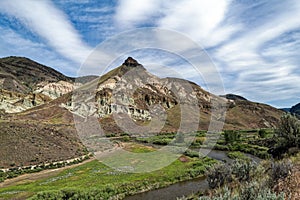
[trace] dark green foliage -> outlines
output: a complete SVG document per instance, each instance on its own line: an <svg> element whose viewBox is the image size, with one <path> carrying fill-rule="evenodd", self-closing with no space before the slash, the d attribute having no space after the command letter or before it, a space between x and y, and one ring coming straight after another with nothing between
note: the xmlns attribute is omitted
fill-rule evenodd
<svg viewBox="0 0 300 200"><path fill-rule="evenodd" d="M274 156L272 157L281 158L283 154L288 153L289 149L291 148L295 148L299 149L300 145L300 125L299 121L296 117L289 114L285 114L281 119L277 129L275 131L274 136L274 140L278 143L276 143L275 147L271 148L269 152Z"/></svg>
<svg viewBox="0 0 300 200"><path fill-rule="evenodd" d="M188 149L184 152L185 157L186 156L188 156L192 158L195 157L199 157L199 151L196 151Z"/></svg>
<svg viewBox="0 0 300 200"><path fill-rule="evenodd" d="M241 136L242 135L238 132L231 130L227 130L225 131L224 132L224 138L227 144L228 143L232 143L240 140Z"/></svg>
<svg viewBox="0 0 300 200"><path fill-rule="evenodd" d="M265 138L267 134L267 131L264 129L260 129L258 133L261 138Z"/></svg>
<svg viewBox="0 0 300 200"><path fill-rule="evenodd" d="M167 145L175 138L175 134L173 133L166 134L168 133L165 134L157 135L149 137L139 138L135 139L139 142L148 143L150 143L158 145Z"/></svg>

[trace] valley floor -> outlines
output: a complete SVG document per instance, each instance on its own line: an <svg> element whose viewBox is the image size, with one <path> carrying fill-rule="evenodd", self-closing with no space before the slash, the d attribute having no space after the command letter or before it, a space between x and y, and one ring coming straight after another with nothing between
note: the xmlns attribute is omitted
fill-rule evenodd
<svg viewBox="0 0 300 200"><path fill-rule="evenodd" d="M89 159L84 161L80 163L67 166L59 168L53 169L44 170L39 172L28 174L24 174L14 178L10 179L6 179L5 181L0 183L0 188L8 187L10 186L22 184L27 183L46 178L57 175L64 170L74 168L83 165L92 161L96 159L95 158L91 158Z"/></svg>

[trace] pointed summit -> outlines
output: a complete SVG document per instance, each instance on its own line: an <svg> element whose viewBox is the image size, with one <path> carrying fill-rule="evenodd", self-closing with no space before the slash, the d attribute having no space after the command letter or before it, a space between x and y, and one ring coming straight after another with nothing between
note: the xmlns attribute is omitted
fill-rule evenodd
<svg viewBox="0 0 300 200"><path fill-rule="evenodd" d="M123 64L124 65L130 67L135 67L139 65L140 65L136 60L131 57L128 57Z"/></svg>

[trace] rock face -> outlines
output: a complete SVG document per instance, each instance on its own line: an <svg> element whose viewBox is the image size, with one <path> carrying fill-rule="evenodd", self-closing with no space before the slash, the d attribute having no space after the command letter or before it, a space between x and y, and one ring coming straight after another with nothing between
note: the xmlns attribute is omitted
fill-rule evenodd
<svg viewBox="0 0 300 200"><path fill-rule="evenodd" d="M53 69L26 58L20 57L8 57L0 59L0 109L3 109L7 113L14 113L23 111L33 107L38 106L57 98L72 91L77 87L79 87L83 84L97 78L96 76L90 76L80 77L75 80L75 78L68 77Z"/></svg>
<svg viewBox="0 0 300 200"><path fill-rule="evenodd" d="M50 101L52 99L47 96L42 94L33 94L35 93L29 94L24 94L5 90L1 89L0 92L0 109L4 110L7 113L15 113L19 112L24 111L33 107L38 106Z"/></svg>
<svg viewBox="0 0 300 200"><path fill-rule="evenodd" d="M227 108L227 112L225 124L225 129L247 129L269 127L275 127L283 112L267 105L252 102L238 95L230 94L220 97L211 94L194 83L185 80L174 78L165 78L161 79L149 73L145 67L129 56L121 66L109 72L98 79L90 89L85 89L79 92L75 97L76 101L64 104L70 111L84 117L92 116L97 117L103 122L108 132L119 131L115 122L116 116L123 118L127 117L137 122L149 123L160 114L162 117L165 113L168 115L165 126L165 131L173 131L180 126L181 115L180 110L183 105L189 107L196 106L194 110L200 113L200 119L199 129L207 129L211 118L216 119L222 119L223 117L219 112L216 116L212 111L214 109L222 109ZM195 120L198 114L191 112L185 118L191 121Z"/></svg>
<svg viewBox="0 0 300 200"><path fill-rule="evenodd" d="M56 82L48 83L43 82L38 84L36 88L38 88L32 93L39 94L43 94L51 98L51 99L55 99L63 95L72 91L76 88L74 83L72 83L64 81L60 81Z"/></svg>
<svg viewBox="0 0 300 200"><path fill-rule="evenodd" d="M42 82L48 83L61 81L72 82L74 81L74 79L66 76L59 72L49 67L40 64L36 62L26 58L20 57L7 57L0 59L0 84L0 89L3 89L16 92L23 93L28 93L33 92L36 88L36 86Z"/></svg>
<svg viewBox="0 0 300 200"><path fill-rule="evenodd" d="M158 109L166 111L171 110L178 104L197 105L204 109L210 109L211 95L195 84L181 79L169 78L161 79L149 73L144 67L131 57L128 57L121 66L109 72L108 71L109 76L105 75L100 78L96 86L94 86L96 93L84 91L85 94L80 93L76 96L83 99L78 101L70 110L82 116L96 116L100 118L108 117L114 114L122 114L127 115L132 119L138 121L150 121L157 110ZM85 101L86 99L90 99L90 101ZM89 93L91 97L87 97ZM162 108L154 108L158 106Z"/></svg>

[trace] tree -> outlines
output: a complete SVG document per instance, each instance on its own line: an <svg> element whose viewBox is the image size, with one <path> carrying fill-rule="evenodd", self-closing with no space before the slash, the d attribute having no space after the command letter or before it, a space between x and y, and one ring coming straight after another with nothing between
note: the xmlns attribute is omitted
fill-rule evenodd
<svg viewBox="0 0 300 200"><path fill-rule="evenodd" d="M287 114L282 116L278 125L278 127L275 131L274 138L276 142L276 143L275 147L270 150L270 153L275 157L281 157L282 154L287 153L289 149L293 147L298 149L300 146L300 123L298 119L294 116L290 114Z"/></svg>
<svg viewBox="0 0 300 200"><path fill-rule="evenodd" d="M275 132L275 137L277 137L282 143L282 145L284 145L288 148L292 147L296 147L299 148L300 136L300 125L299 121L295 116L288 114L283 116L282 116L277 130Z"/></svg>
<svg viewBox="0 0 300 200"><path fill-rule="evenodd" d="M235 131L231 130L225 130L224 133L224 138L227 144L228 143L232 143L236 141L239 141L241 136L241 134Z"/></svg>

